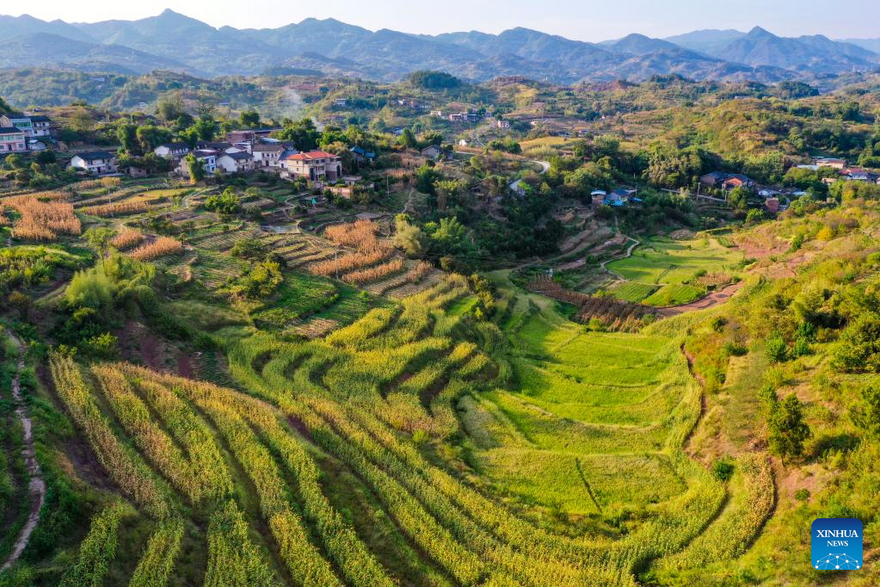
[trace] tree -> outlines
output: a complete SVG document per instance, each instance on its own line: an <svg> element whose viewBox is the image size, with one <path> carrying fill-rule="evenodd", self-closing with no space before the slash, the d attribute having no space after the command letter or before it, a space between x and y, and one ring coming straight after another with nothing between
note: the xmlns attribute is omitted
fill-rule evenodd
<svg viewBox="0 0 880 587"><path fill-rule="evenodd" d="M431 238L438 254L443 255L456 255L469 250L471 244L467 228L454 217L442 218L431 233Z"/></svg>
<svg viewBox="0 0 880 587"><path fill-rule="evenodd" d="M880 372L880 315L874 312L863 312L856 320L845 329L841 335L834 357L833 366L847 372Z"/></svg>
<svg viewBox="0 0 880 587"><path fill-rule="evenodd" d="M308 151L316 148L321 135L311 118L303 118L298 121L286 121L282 130L277 133L277 138L285 141L289 141L293 142L294 146L301 151Z"/></svg>
<svg viewBox="0 0 880 587"><path fill-rule="evenodd" d="M395 218L395 229L396 229L394 242L396 246L400 247L408 256L415 257L421 256L427 250L427 238L423 231L416 225L412 223L410 217L405 214L398 214Z"/></svg>
<svg viewBox="0 0 880 587"><path fill-rule="evenodd" d="M874 438L880 438L880 388L869 385L862 389L861 395L862 403L853 408L851 412L851 417L854 424L858 427L865 431L866 434Z"/></svg>
<svg viewBox="0 0 880 587"><path fill-rule="evenodd" d="M449 205L456 205L462 186L461 182L454 180L441 180L434 183L436 193L437 209L442 212L446 210Z"/></svg>
<svg viewBox="0 0 880 587"><path fill-rule="evenodd" d="M259 113L253 109L242 111L239 116L239 122L242 128L247 128L251 129L260 127L261 122Z"/></svg>
<svg viewBox="0 0 880 587"><path fill-rule="evenodd" d="M811 435L811 431L803 416L802 405L796 394L792 393L783 400L773 405L768 423L770 432L769 441L771 450L783 459L788 455L799 456L803 453L803 444Z"/></svg>
<svg viewBox="0 0 880 587"><path fill-rule="evenodd" d="M398 144L404 148L413 149L418 147L418 142L415 137L414 133L409 129L404 129L401 134L398 140Z"/></svg>
<svg viewBox="0 0 880 587"><path fill-rule="evenodd" d="M649 180L653 185L670 188L684 187L690 184L694 178L701 174L703 166L703 154L699 149L691 148L680 150L675 145L668 143L653 143L644 154L647 160L647 168L644 173L645 178Z"/></svg>
<svg viewBox="0 0 880 587"><path fill-rule="evenodd" d="M158 100L157 107L157 115L167 122L174 121L187 114L184 107L183 101L179 93L175 93L163 97Z"/></svg>
<svg viewBox="0 0 880 587"><path fill-rule="evenodd" d="M140 155L142 152L137 140L137 133L138 129L137 125L129 123L124 123L119 126L117 130L117 138L125 152L131 155Z"/></svg>
<svg viewBox="0 0 880 587"><path fill-rule="evenodd" d="M408 75L408 80L411 85L415 87L432 90L437 89L447 89L456 88L462 85L461 80L445 72L433 71L416 71Z"/></svg>
<svg viewBox="0 0 880 587"><path fill-rule="evenodd" d="M440 174L431 167L426 165L424 165L415 171L416 188L419 192L431 195L436 195L435 184L441 177Z"/></svg>
<svg viewBox="0 0 880 587"><path fill-rule="evenodd" d="M283 276L280 270L280 266L276 261L266 261L259 263L250 270L241 285L241 290L244 295L249 298L254 299L266 298L274 293L283 281Z"/></svg>
<svg viewBox="0 0 880 587"><path fill-rule="evenodd" d="M191 183L195 184L201 181L205 178L206 172L202 162L196 158L196 157L193 153L189 153L185 158L185 162L191 179Z"/></svg>
<svg viewBox="0 0 880 587"><path fill-rule="evenodd" d="M70 116L68 124L71 129L78 133L86 133L90 132L94 129L95 121L90 111L86 108L80 107L73 112Z"/></svg>
<svg viewBox="0 0 880 587"><path fill-rule="evenodd" d="M57 157L55 151L47 149L42 151L38 152L35 158L36 162L43 166L49 165L53 164L57 162Z"/></svg>
<svg viewBox="0 0 880 587"><path fill-rule="evenodd" d="M210 211L214 211L222 215L230 215L234 214L240 210L240 201L233 187L228 187L221 194L209 196L205 201L204 207Z"/></svg>
<svg viewBox="0 0 880 587"><path fill-rule="evenodd" d="M114 235L114 231L106 227L94 227L87 230L83 235L85 239L89 244L99 255L103 265L110 248L109 244Z"/></svg>
<svg viewBox="0 0 880 587"><path fill-rule="evenodd" d="M215 137L217 130L217 125L212 116L201 116L192 127L198 136L198 138L204 141L212 141Z"/></svg>
<svg viewBox="0 0 880 587"><path fill-rule="evenodd" d="M748 199L750 194L749 190L741 186L738 186L730 191L728 197L728 202L733 210L739 213L745 213L748 208Z"/></svg>
<svg viewBox="0 0 880 587"><path fill-rule="evenodd" d="M779 333L774 333L766 340L766 353L768 358L775 363L779 363L787 361L789 357L789 350L786 342Z"/></svg>
<svg viewBox="0 0 880 587"><path fill-rule="evenodd" d="M156 147L171 140L171 132L164 128L153 125L144 125L137 128L136 134L138 143L143 153L151 153Z"/></svg>

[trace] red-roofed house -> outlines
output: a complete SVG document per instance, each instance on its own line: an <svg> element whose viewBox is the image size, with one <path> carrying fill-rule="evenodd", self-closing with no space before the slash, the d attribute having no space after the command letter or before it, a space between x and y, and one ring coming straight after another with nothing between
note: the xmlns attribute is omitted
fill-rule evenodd
<svg viewBox="0 0 880 587"><path fill-rule="evenodd" d="M342 174L342 164L339 156L321 151L309 151L288 155L284 161L284 168L292 175L307 178L312 181L336 181Z"/></svg>

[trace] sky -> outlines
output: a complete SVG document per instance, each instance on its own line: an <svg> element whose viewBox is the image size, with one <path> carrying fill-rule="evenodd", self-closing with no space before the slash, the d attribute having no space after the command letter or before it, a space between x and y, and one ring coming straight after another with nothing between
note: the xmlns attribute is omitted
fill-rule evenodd
<svg viewBox="0 0 880 587"><path fill-rule="evenodd" d="M831 38L880 38L880 0L868 0L689 0L512 0L488 2L469 0L444 0L440 2L415 2L411 0L328 0L305 2L301 0L138 0L89 0L85 2L66 0L0 0L0 14L17 16L24 13L46 20L60 19L70 22L92 22L111 19L136 19L155 15L168 8L217 27L228 25L238 28L273 28L309 17L333 18L373 30L385 28L412 33L438 34L444 32L475 30L492 33L520 26L579 40L595 42L618 38L634 32L654 37L663 37L706 28L750 30L755 24L783 37L822 33ZM847 16L839 19L833 15L842 7Z"/></svg>

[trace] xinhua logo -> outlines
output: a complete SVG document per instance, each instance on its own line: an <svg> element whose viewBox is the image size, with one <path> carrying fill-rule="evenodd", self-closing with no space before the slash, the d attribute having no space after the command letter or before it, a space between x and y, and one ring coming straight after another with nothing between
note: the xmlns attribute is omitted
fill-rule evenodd
<svg viewBox="0 0 880 587"><path fill-rule="evenodd" d="M811 529L811 548L812 564L815 569L822 570L852 570L861 569L863 562L863 525L860 520L852 518L822 518L814 520Z"/></svg>

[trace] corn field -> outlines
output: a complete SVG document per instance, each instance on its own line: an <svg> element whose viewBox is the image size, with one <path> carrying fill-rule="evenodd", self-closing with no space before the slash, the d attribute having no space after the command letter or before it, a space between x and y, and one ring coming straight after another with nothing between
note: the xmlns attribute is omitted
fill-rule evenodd
<svg viewBox="0 0 880 587"><path fill-rule="evenodd" d="M130 252L129 256L140 261L147 261L168 255L173 255L182 253L183 249L183 244L174 238L161 236L154 241L142 245Z"/></svg>
<svg viewBox="0 0 880 587"><path fill-rule="evenodd" d="M43 241L49 241L56 240L59 234L79 235L82 230L80 220L75 216L72 204L56 201L43 201L32 195L10 197L2 201L2 206L13 208L20 216L13 225L12 236L19 239Z"/></svg>

